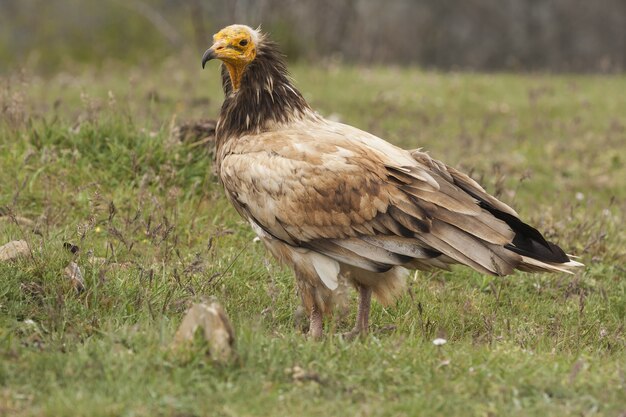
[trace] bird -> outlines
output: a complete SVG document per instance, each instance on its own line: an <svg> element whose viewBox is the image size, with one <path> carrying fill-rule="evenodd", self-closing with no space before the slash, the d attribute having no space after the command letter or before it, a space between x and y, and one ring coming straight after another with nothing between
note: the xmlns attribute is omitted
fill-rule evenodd
<svg viewBox="0 0 626 417"><path fill-rule="evenodd" d="M326 119L313 110L296 87L277 44L259 29L237 24L225 27L213 36L213 45L202 55L202 68L213 59L221 60L221 77L224 96L216 128L216 171L229 201L241 217L246 220L271 254L281 263L293 269L298 292L309 317L309 336L314 339L323 338L323 317L331 313L339 284L346 281L354 286L359 297L355 325L345 336L352 338L368 334L372 295L386 306L404 291L407 277L411 270L450 269L451 265L459 264L491 276L506 276L516 271L571 273L583 264L544 237L538 230L522 221L515 210L489 193L472 178L419 149L405 150L358 128Z"/></svg>

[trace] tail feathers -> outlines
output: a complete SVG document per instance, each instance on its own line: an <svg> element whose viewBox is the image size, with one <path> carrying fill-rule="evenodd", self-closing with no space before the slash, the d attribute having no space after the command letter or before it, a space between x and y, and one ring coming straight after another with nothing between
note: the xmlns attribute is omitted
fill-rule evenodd
<svg viewBox="0 0 626 417"><path fill-rule="evenodd" d="M515 268L523 271L532 272L562 272L573 274L572 269L584 266L582 263L572 260L572 256L568 255L557 245L548 241L535 229L517 219L507 218L509 224L513 229L516 234L511 244L505 245L505 248L517 254L521 255L521 263Z"/></svg>
<svg viewBox="0 0 626 417"><path fill-rule="evenodd" d="M583 264L576 261L570 260L561 263L547 262L542 261L526 256L522 256L522 261L517 267L518 270L529 272L562 272L570 274L573 274L572 269L585 266Z"/></svg>

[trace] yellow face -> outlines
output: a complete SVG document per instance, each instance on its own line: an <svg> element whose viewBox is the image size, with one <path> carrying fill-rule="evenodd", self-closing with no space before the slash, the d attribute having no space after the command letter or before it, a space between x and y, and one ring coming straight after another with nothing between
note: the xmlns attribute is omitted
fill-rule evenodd
<svg viewBox="0 0 626 417"><path fill-rule="evenodd" d="M241 78L247 65L255 59L257 51L257 46L258 36L257 32L247 26L241 25L232 25L223 29L213 36L214 43L205 53L202 59L202 66L205 66L206 62L212 59L218 59L224 62L230 74L232 85L235 90L239 89Z"/></svg>
<svg viewBox="0 0 626 417"><path fill-rule="evenodd" d="M229 61L235 63L239 62L248 64L256 57L256 46L249 28L241 25L232 25L223 29L213 36L214 43L212 48L215 52L217 58L225 62Z"/></svg>

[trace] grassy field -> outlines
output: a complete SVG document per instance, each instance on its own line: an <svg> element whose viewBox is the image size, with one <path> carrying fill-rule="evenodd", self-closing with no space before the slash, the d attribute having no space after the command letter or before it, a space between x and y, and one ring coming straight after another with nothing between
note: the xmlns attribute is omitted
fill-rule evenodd
<svg viewBox="0 0 626 417"><path fill-rule="evenodd" d="M348 415L373 416L455 415L502 416L626 416L626 200L626 77L444 74L397 68L295 67L293 73L306 98L322 114L358 126L408 148L424 147L435 157L470 173L569 252L579 254L587 267L574 276L519 273L499 280L459 268L452 272L417 273L410 281L409 291L389 308L373 305L373 333L364 340L346 342L335 335L350 328L356 311L340 311L325 323L329 335L319 344L306 339L291 274L270 260L248 227L227 204L212 169L210 153L203 146L171 137L171 127L184 121L216 117L222 98L216 64L201 72L198 57L183 58L144 68L83 68L42 78L24 71L0 78L0 244L19 239L30 242L32 257L0 264L0 416L237 416ZM215 295L224 305L236 329L238 358L229 365L213 364L200 344L185 356L170 350L170 342L188 305ZM82 268L87 289L78 295L62 271L72 259ZM66 250L65 242L80 247L77 254ZM438 336L448 340L442 347L431 343Z"/></svg>

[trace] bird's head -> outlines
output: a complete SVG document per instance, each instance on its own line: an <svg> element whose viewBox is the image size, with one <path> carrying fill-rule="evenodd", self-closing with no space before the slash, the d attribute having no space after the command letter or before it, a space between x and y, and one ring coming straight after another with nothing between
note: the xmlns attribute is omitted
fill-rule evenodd
<svg viewBox="0 0 626 417"><path fill-rule="evenodd" d="M221 30L213 36L213 44L204 54L202 58L203 69L208 61L214 59L219 59L225 64L229 72L232 84L235 90L239 89L241 78L246 68L256 57L258 45L262 37L259 31L244 25L231 25Z"/></svg>

